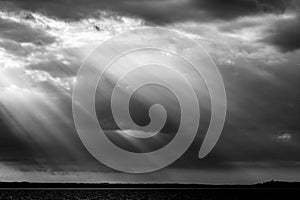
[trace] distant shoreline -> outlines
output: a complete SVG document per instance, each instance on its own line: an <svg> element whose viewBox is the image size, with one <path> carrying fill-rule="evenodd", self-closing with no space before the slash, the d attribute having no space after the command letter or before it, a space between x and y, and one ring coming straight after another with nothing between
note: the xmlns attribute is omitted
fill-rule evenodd
<svg viewBox="0 0 300 200"><path fill-rule="evenodd" d="M163 183L119 183L44 183L32 182L34 183L28 182L0 182L0 189L300 189L300 182L289 182L273 181L269 181L269 182L253 184L251 185L219 185L197 184Z"/></svg>

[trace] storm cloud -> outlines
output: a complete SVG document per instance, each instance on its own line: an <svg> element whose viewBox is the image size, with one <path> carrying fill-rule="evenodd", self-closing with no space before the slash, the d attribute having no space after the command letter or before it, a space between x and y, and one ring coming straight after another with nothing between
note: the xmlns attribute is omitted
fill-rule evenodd
<svg viewBox="0 0 300 200"><path fill-rule="evenodd" d="M10 170L15 173L14 180L33 180L38 173L45 180L65 180L60 178L73 177L77 181L87 181L92 176L96 177L92 181L101 181L102 174L106 181L161 181L208 182L213 178L216 184L229 179L233 183L259 181L276 177L292 180L299 168L300 137L299 88L299 45L300 31L297 1L263 0L198 0L156 0L152 1L140 0L104 0L46 1L34 0L26 1L16 0L10 1L0 0L0 27L0 179L11 180L2 174ZM115 34L124 31L147 26L160 26L178 30L199 42L210 54L220 70L226 87L228 105L225 126L219 141L211 153L205 158L200 160L197 155L209 123L210 111L209 94L201 81L197 82L201 100L201 118L200 127L196 140L185 154L177 161L162 171L139 176L124 175L105 166L92 157L84 147L77 134L72 116L71 97L76 74L82 62L92 49ZM108 78L102 85L105 89L96 95L96 107L100 125L104 127L109 137L118 139L121 133L112 116L106 92L112 90L113 80ZM141 101L132 101L132 115L136 122L146 125L149 120L147 113L149 105ZM168 122L164 137L176 130L178 120ZM131 143L119 138L125 148L130 148ZM25 178L16 172L29 173ZM262 177L254 177L255 172L265 175ZM193 72L187 71L188 75L193 76ZM155 95L148 95L155 100Z"/></svg>
<svg viewBox="0 0 300 200"><path fill-rule="evenodd" d="M281 51L286 52L292 51L296 50L300 48L300 17L299 15L293 19L289 20L283 20L277 23L267 31L267 35L264 41L269 44L273 45L280 49Z"/></svg>
<svg viewBox="0 0 300 200"><path fill-rule="evenodd" d="M185 0L181 1L173 0L155 0L150 2L146 0L136 1L138 0L108 0L100 1L94 0L56 1L58 0L50 1L31 0L29 1L16 0L10 1L2 0L0 3L5 8L12 10L26 10L45 13L47 15L69 20L76 20L85 18L87 16L95 16L99 10L108 10L114 12L110 17L114 17L118 15L125 15L143 19L146 23L163 25L171 23L189 21L202 22L206 23L211 21L220 20L230 21L241 17L254 16L266 14L272 14L279 15L288 12L298 13L299 6L299 2L292 0L285 1L279 0ZM287 20L275 24L265 33L266 37L261 40L267 43L275 46L283 52L293 51L299 49L299 16L295 19ZM34 42L50 43L53 39L42 35L40 40ZM29 37L34 37L34 35L39 34L39 30L35 30ZM6 37L11 37L11 34L18 34L14 33L6 34ZM23 38L27 40L33 41L32 38ZM20 39L23 37L17 37Z"/></svg>
<svg viewBox="0 0 300 200"><path fill-rule="evenodd" d="M57 1L59 0L50 1L32 0L28 1L18 0L10 1L2 0L3 5L9 7L13 4L13 7L17 7L21 9L26 9L32 11L40 11L52 16L70 19L77 19L87 15L91 15L98 10L110 10L118 12L121 14L128 14L134 16L140 17L151 22L159 23L188 20L205 21L209 19L217 19L228 20L243 16L259 14L267 12L274 13L281 13L293 6L293 1L269 0L189 0L184 0L180 1L174 0L155 0L150 2L146 0L107 0L101 1L93 0Z"/></svg>

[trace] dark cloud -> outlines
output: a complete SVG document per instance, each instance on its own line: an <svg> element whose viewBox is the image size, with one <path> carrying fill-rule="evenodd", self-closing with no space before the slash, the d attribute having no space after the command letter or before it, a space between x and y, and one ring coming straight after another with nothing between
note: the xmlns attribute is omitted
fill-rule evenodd
<svg viewBox="0 0 300 200"><path fill-rule="evenodd" d="M300 84L299 74L296 67L286 63L279 66L263 66L262 62L252 60L249 67L239 66L237 75L233 75L220 66L227 90L228 106L228 112L224 129L219 142L210 154L202 160L198 159L197 155L208 124L200 124L199 134L190 149L177 161L171 165L172 168L215 169L221 170L242 168L257 162L268 163L274 168L287 165L297 167L295 163L299 162L300 142L300 128L299 123L300 117L298 85ZM70 96L64 96L56 86L47 82L43 82L43 88L47 93L50 105L56 105L51 109L43 104L37 109L46 116L31 118L29 114L26 119L30 118L28 127L32 124L36 126L37 130L29 132L23 129L4 107L0 111L0 128L0 157L1 161L12 163L13 167L23 170L63 170L97 171L106 172L111 170L92 158L79 139L72 121L67 123L65 119L72 119L71 101ZM282 13L288 6L290 1L268 0L253 1L247 0L237 0L163 1L155 0L150 2L145 0L111 0L97 1L93 0L61 1L56 0L50 1L31 0L27 1L16 0L6 6L17 8L48 13L46 14L67 19L76 19L92 13L99 9L108 9L140 17L148 21L158 23L189 19L194 20L201 20L218 19L231 20L241 16L253 15L265 12ZM22 56L28 55L32 49L24 49L17 43L36 41L37 37L45 44L53 42L53 38L39 29L33 29L25 25L10 21L0 19L0 36L5 39L0 44L7 52ZM266 37L263 42L273 45L284 51L292 51L300 48L299 39L300 31L299 18L281 21L266 32ZM53 77L66 77L73 76L75 61L67 65L57 58L49 56L45 61L25 66L26 70L45 71ZM109 111L101 110L100 106L110 109L109 104L105 104L101 101L97 102L96 108L100 110L103 115L103 119L99 117L100 124L107 129L114 129L107 134L115 134L117 128ZM144 105L143 100L136 110L132 110L134 119L141 123L146 123L148 119L147 115L148 107ZM232 31L246 27L257 26L252 22L229 25L221 27L221 31ZM200 111L202 119L207 120L210 115ZM249 54L256 52L255 47L247 47ZM21 104L18 114L24 113L26 109ZM238 53L245 53L245 48L241 45ZM280 139L284 134L291 135L289 139ZM53 110L60 111L64 117L59 117ZM42 122L47 123L51 122L51 126L45 126ZM111 87L110 83L105 83L105 87ZM245 165L236 165L237 161ZM63 144L62 139L69 142ZM38 137L44 137L40 142ZM27 20L34 20L29 16ZM247 65L246 61L241 65Z"/></svg>
<svg viewBox="0 0 300 200"><path fill-rule="evenodd" d="M194 5L201 10L205 11L209 15L214 18L223 19L233 19L242 16L253 15L265 12L271 12L275 13L282 12L290 5L290 1L274 0L199 0L193 0L193 5Z"/></svg>
<svg viewBox="0 0 300 200"><path fill-rule="evenodd" d="M300 48L300 16L298 16L298 17L292 20L283 20L275 24L272 28L268 30L266 38L263 41L276 47L283 52L287 52L296 50Z"/></svg>
<svg viewBox="0 0 300 200"><path fill-rule="evenodd" d="M202 141L202 137L205 133L205 129L200 132L200 134L191 147L172 167L206 169L241 169L246 166L236 165L236 162L242 162L249 166L253 165L257 162L263 162L274 168L288 165L293 168L299 160L300 142L300 126L298 122L300 120L299 97L299 93L296 93L296 85L300 84L299 74L295 73L298 67L291 64L284 63L277 66L272 66L272 69L268 68L261 68L261 74L268 72L275 79L269 80L249 71L249 68L238 68L239 75L234 77L230 75L229 71L223 69L222 74L226 86L227 100L228 104L226 122L220 139L210 154L205 158L200 160L197 156ZM285 134L291 135L288 140L286 135L283 140L281 136ZM263 65L256 63L256 66Z"/></svg>
<svg viewBox="0 0 300 200"><path fill-rule="evenodd" d="M51 36L41 29L35 29L31 27L24 24L23 24L9 20L3 19L0 18L0 37L6 39L12 40L19 43L24 42L29 43L33 43L38 45L49 44L55 42L55 38Z"/></svg>
<svg viewBox="0 0 300 200"><path fill-rule="evenodd" d="M26 1L16 0L12 1L8 4L6 0L1 0L0 4L13 10L19 9L23 9L45 13L49 15L65 19L77 19L95 14L99 10L111 10L126 15L130 15L142 18L149 22L161 24L176 21L192 20L199 21L205 21L217 19L226 20L231 20L239 17L255 15L265 13L284 13L287 9L297 11L299 3L292 0L285 1L281 0L185 0L181 1L163 0L164 1L155 0L150 2L145 0L122 0L107 0L101 1L93 0L57 1L59 0L48 1L34 0ZM297 50L300 46L300 41L299 32L300 28L299 17L293 20L288 19L271 26L267 33L266 37L262 41L277 47L284 52ZM17 42L31 42L40 45L52 43L54 39L42 30L38 29L33 29L23 24L1 20L0 35L5 38L11 39ZM233 24L222 27L220 30L225 31L239 29L245 27L257 26L253 21L247 23ZM110 17L114 17L113 13ZM29 17L29 20L34 20Z"/></svg>
<svg viewBox="0 0 300 200"><path fill-rule="evenodd" d="M290 6L291 0L286 1L280 0L185 0L181 1L163 0L155 0L151 1L143 0L105 0L101 1L95 0L82 0L68 1L70 0L60 1L56 0L50 1L33 0L27 1L18 0L10 1L9 6L7 6L7 0L2 0L3 4L8 7L15 7L28 10L42 12L53 16L70 19L77 19L84 16L93 14L96 10L104 10L106 9L143 18L147 21L157 23L165 23L175 21L190 20L205 21L211 19L217 19L228 20L242 16L253 15L265 12L273 12L275 13L282 12Z"/></svg>
<svg viewBox="0 0 300 200"><path fill-rule="evenodd" d="M26 48L22 46L22 45L15 41L11 40L2 40L4 41L0 41L0 46L4 48L7 52L13 54L17 56L23 56L21 57L28 56L34 49L34 47L28 46Z"/></svg>

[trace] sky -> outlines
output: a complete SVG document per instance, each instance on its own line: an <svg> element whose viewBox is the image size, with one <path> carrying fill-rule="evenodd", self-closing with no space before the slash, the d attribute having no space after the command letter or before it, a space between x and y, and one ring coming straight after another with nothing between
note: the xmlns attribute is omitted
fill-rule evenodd
<svg viewBox="0 0 300 200"><path fill-rule="evenodd" d="M175 182L186 183L247 184L271 180L300 181L300 95L298 87L300 83L300 21L299 2L295 0L121 0L54 0L50 1L44 0L0 0L0 181L78 182ZM205 48L218 67L223 78L227 97L227 115L222 135L213 150L206 158L198 159L198 152L209 123L210 109L210 100L203 80L195 79L193 71L185 70L188 79L192 81L200 100L201 118L200 127L195 141L184 155L169 166L156 172L141 174L127 174L112 169L99 162L85 149L76 131L72 113L72 93L78 69L88 55L97 45L119 33L144 27L162 27L176 30L195 40ZM132 141L123 136L113 119L108 102L115 78L121 72L111 70L96 94L96 108L99 122L110 139L124 148L133 151L146 151L152 148L160 148L166 141L170 141L178 125L178 104L171 94L162 95L167 91L157 88L154 93L145 89L146 97L134 100L131 106L132 116L138 124L146 125L148 121L147 112L149 105L157 101L164 105L173 118L169 118L162 132L161 141L150 141L152 145ZM128 134L143 134L132 130L128 127ZM138 74L137 77L142 79L145 74ZM143 55L136 56L142 59Z"/></svg>

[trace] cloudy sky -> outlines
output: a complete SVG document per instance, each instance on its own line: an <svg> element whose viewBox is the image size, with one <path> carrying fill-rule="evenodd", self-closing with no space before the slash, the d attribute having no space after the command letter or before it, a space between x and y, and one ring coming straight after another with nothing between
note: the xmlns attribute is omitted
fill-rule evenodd
<svg viewBox="0 0 300 200"><path fill-rule="evenodd" d="M6 181L103 182L186 182L209 183L252 183L274 179L292 181L300 181L300 95L298 86L300 85L300 6L297 0L134 0L48 0L0 0L0 181ZM106 167L91 156L81 142L75 129L72 114L72 92L78 69L85 58L98 44L119 33L142 27L164 27L178 30L203 45L219 68L226 88L228 105L227 116L223 132L216 146L208 156L200 160L197 156L204 135L208 125L210 101L201 80L194 83L201 99L200 107L203 118L196 140L185 154L178 160L166 168L156 172L138 175L133 175L119 172ZM111 89L116 72L112 71L110 76L102 83L102 90L96 97L96 110L102 115L97 118L110 139L119 142L120 146L136 151L144 151L150 148L159 148L163 142L168 141L176 129L178 121L175 110L174 119L167 121L161 143L152 142L151 147L145 144L132 147L132 141L123 138L111 115L106 95ZM148 105L158 100L167 107L176 103L174 99L160 100L163 92L159 88L148 102L135 100L132 115L139 124L147 123L146 110ZM189 70L188 74L192 80L193 73ZM128 129L131 134L136 134L133 130Z"/></svg>

